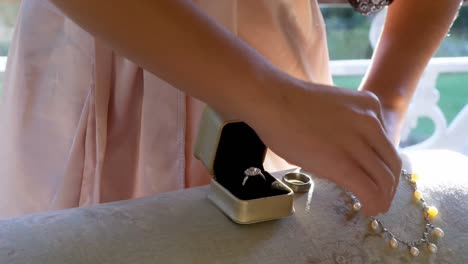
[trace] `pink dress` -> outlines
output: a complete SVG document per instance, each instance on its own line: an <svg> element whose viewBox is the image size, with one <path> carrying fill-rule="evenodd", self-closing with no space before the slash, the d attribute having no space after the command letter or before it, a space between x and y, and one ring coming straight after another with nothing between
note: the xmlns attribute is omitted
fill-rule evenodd
<svg viewBox="0 0 468 264"><path fill-rule="evenodd" d="M193 157L193 145L203 104L180 91L116 53L75 24L47 1L23 0L9 56L0 107L0 217L8 217L42 211L67 208L145 196L168 191L207 184L211 177L201 163ZM324 83L332 83L328 68L328 57L323 20L317 2L308 0L264 0L248 1L226 0L196 0L196 4L209 15L259 51L280 68L298 78ZM287 163L269 151L264 165L271 171L287 168Z"/></svg>

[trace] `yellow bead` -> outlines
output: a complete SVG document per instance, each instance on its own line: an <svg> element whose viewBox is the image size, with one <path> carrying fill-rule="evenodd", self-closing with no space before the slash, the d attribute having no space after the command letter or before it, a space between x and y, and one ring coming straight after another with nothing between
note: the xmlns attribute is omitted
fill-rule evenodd
<svg viewBox="0 0 468 264"><path fill-rule="evenodd" d="M414 191L413 195L416 200L419 201L422 197L422 192L418 190Z"/></svg>
<svg viewBox="0 0 468 264"><path fill-rule="evenodd" d="M430 218L433 218L438 215L438 210L437 208L433 206L429 206L427 209L427 213Z"/></svg>
<svg viewBox="0 0 468 264"><path fill-rule="evenodd" d="M414 173L412 173L411 176L411 181L416 182L420 180L420 176L418 174Z"/></svg>

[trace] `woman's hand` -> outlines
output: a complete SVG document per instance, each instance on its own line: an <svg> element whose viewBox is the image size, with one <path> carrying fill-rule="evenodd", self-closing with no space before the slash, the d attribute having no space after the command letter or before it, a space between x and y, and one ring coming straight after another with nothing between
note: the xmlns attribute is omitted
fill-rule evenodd
<svg viewBox="0 0 468 264"><path fill-rule="evenodd" d="M364 212L368 215L375 215L379 213L386 212L389 208L397 187L401 168L401 162L395 148L386 135L384 130L379 101L373 94L366 92L357 92L334 87L315 85L297 81L294 88L288 87L284 93L278 92L272 92L275 99L272 107L259 109L252 107L258 117L250 122L262 139L274 152L317 176L328 179L353 192L362 201Z"/></svg>

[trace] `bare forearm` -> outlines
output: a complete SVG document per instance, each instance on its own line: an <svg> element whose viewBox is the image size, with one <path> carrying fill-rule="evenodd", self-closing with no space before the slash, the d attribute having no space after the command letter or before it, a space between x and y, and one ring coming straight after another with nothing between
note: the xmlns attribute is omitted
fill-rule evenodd
<svg viewBox="0 0 468 264"><path fill-rule="evenodd" d="M244 114L243 110L248 109L248 105L260 105L258 98L265 98L265 86L261 84L273 75L279 75L275 68L256 52L206 16L189 1L183 0L140 0L136 1L118 0L52 0L53 3L78 24L95 36L104 40L119 53L127 57L176 87L224 112L240 115Z"/></svg>
<svg viewBox="0 0 468 264"><path fill-rule="evenodd" d="M375 51L370 69L363 82L361 89L369 90L378 95L384 107L399 111L405 111L417 85L418 81L429 61L446 35L460 5L460 0L439 0L435 1L419 0L395 0L388 10L387 18L382 36L379 44Z"/></svg>

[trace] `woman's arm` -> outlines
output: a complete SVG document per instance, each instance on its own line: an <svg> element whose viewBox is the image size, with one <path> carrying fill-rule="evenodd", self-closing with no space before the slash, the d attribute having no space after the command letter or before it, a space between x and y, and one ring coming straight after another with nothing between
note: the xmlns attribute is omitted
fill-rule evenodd
<svg viewBox="0 0 468 264"><path fill-rule="evenodd" d="M435 1L421 0L395 0L389 7L382 35L374 53L371 66L361 85L361 89L371 91L379 97L386 116L387 130L396 144L399 140L399 132L405 114L420 77L428 63L448 31L461 4L461 0L439 0Z"/></svg>
<svg viewBox="0 0 468 264"><path fill-rule="evenodd" d="M113 1L77 0L50 0L69 17L94 36L103 40L107 43L118 53L132 60L188 94L209 103L219 110L227 110L241 113L248 105L259 102L255 99L264 97L261 90L251 84L259 82L271 70L272 66L267 64L253 49L248 49L230 33L203 14L190 1L182 0L141 0L135 1L117 0ZM220 97L234 98L233 100L219 101ZM235 89L231 87L244 87L248 85L245 89ZM235 98L245 98L236 102Z"/></svg>
<svg viewBox="0 0 468 264"><path fill-rule="evenodd" d="M136 1L120 0L50 0L69 17L96 37L103 40L116 51L181 90L203 101L217 110L234 115L252 126L266 144L277 154L320 177L326 178L354 192L363 202L364 213L375 214L388 210L398 184L401 163L395 149L385 135L380 118L380 106L377 100L368 93L352 91L308 83L293 78L280 71L253 49L219 26L187 0L140 0Z"/></svg>

